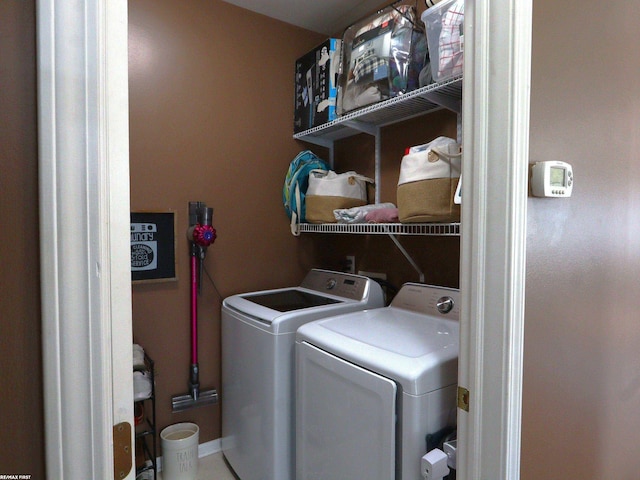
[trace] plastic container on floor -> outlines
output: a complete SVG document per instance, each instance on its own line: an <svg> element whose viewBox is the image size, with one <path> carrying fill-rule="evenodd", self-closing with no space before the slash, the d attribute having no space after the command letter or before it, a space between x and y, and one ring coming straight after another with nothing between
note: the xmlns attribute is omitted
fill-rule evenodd
<svg viewBox="0 0 640 480"><path fill-rule="evenodd" d="M163 460L162 475L163 480L196 480L198 469L198 455L199 427L193 423L179 423L164 428L160 434L162 443Z"/></svg>

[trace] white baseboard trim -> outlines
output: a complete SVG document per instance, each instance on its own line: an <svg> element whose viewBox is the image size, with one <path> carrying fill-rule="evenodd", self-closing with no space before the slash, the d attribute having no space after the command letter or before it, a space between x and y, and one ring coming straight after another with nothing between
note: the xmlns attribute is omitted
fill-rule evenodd
<svg viewBox="0 0 640 480"><path fill-rule="evenodd" d="M221 439L220 438L213 440L198 445L198 454L199 458L201 458L221 451Z"/></svg>
<svg viewBox="0 0 640 480"><path fill-rule="evenodd" d="M204 457L221 451L221 439L219 438L198 445L198 458L202 458ZM158 471L162 471L162 456L156 458Z"/></svg>

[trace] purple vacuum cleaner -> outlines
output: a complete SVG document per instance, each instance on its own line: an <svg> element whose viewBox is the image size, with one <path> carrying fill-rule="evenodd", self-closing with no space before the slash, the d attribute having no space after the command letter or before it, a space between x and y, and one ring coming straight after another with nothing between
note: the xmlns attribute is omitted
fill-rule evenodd
<svg viewBox="0 0 640 480"><path fill-rule="evenodd" d="M216 240L216 230L212 227L213 209L207 208L204 202L189 202L189 227L187 234L190 244L191 294L191 361L189 379L189 393L172 397L172 409L173 413L197 407L214 404L218 399L217 391L213 389L201 391L199 381L197 319L198 321L198 297L202 279L203 263L207 249Z"/></svg>

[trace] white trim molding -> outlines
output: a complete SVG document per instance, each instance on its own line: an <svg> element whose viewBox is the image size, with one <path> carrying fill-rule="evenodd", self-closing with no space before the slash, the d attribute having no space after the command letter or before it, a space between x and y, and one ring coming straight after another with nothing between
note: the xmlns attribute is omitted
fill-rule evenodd
<svg viewBox="0 0 640 480"><path fill-rule="evenodd" d="M459 385L469 390L469 410L458 409L458 478L466 480L518 480L520 473L520 444L526 229L532 0L486 0L481 2L468 1L465 5L465 68L463 90L463 141L464 149L461 239L461 276L462 310Z"/></svg>
<svg viewBox="0 0 640 480"><path fill-rule="evenodd" d="M37 0L38 57L40 224L46 462L47 478L59 480L82 478L112 478L114 474L113 423L133 420L130 274L128 246L129 224L127 54L127 0ZM135 478L134 468L124 479Z"/></svg>

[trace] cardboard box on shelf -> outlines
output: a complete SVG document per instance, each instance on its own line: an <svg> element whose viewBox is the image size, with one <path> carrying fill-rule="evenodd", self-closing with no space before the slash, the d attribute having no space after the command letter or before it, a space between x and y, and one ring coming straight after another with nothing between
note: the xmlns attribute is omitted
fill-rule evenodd
<svg viewBox="0 0 640 480"><path fill-rule="evenodd" d="M337 94L336 81L339 69L341 50L341 39L330 38L297 60L295 66L295 96L294 119L294 134L331 121L336 118L336 100Z"/></svg>

